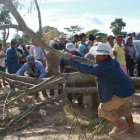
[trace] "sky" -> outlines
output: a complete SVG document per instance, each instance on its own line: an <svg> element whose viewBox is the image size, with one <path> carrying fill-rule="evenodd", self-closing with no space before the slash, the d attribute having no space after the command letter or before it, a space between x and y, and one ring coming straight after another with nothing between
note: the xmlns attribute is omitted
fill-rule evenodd
<svg viewBox="0 0 140 140"><path fill-rule="evenodd" d="M76 25L80 26L85 29L82 31L85 32L93 29L97 29L100 31L108 34L112 34L111 30L110 29L110 23L116 18L122 18L125 23L126 21L126 26L124 30L124 31L131 32L140 32L140 11L139 4L140 0L38 0L39 5L40 7L42 18L42 25L45 26L49 25L58 28L60 31L64 31L64 28L72 25ZM22 10L18 10L24 19L26 23L32 30L37 31L38 29L38 17L36 9L33 8L31 13L28 13L28 10L31 6L31 0L21 0L23 5ZM15 30L11 30L10 38L15 34ZM16 21L12 18L13 23L17 24L16 23Z"/></svg>

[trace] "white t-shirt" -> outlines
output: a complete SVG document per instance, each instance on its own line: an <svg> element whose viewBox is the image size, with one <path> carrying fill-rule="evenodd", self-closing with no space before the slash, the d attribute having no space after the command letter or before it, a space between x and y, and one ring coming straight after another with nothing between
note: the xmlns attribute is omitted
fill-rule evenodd
<svg viewBox="0 0 140 140"><path fill-rule="evenodd" d="M111 52L111 57L114 58L113 51L112 52L112 47L108 41L106 44L108 47L109 45L109 47L111 51L110 54Z"/></svg>
<svg viewBox="0 0 140 140"><path fill-rule="evenodd" d="M39 47L35 46L34 49L34 56L35 60L46 60L46 58L43 51L41 47Z"/></svg>
<svg viewBox="0 0 140 140"><path fill-rule="evenodd" d="M0 65L1 67L5 67L7 65L5 63L6 57L2 58L0 58ZM2 56L6 54L2 51L0 51L0 56Z"/></svg>

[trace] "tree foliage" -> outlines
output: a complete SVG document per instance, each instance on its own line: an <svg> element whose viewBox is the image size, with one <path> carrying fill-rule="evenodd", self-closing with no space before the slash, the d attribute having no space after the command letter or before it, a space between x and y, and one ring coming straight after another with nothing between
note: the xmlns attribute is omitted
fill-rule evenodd
<svg viewBox="0 0 140 140"><path fill-rule="evenodd" d="M1 6L0 9L0 25L11 24L12 23L10 15L10 11L4 6ZM2 35L4 36L2 38L3 42L3 46L5 50L6 48L6 42L9 36L9 29L5 30L7 29L3 29Z"/></svg>
<svg viewBox="0 0 140 140"><path fill-rule="evenodd" d="M127 25L126 24L123 20L122 18L117 18L112 22L111 23L110 28L113 33L115 36L123 34L122 33L122 29L125 29L123 28Z"/></svg>
<svg viewBox="0 0 140 140"><path fill-rule="evenodd" d="M91 35L98 36L96 35L100 32L98 31L100 30L95 29L91 30L87 32L86 33L88 37L90 33L91 34L93 34Z"/></svg>
<svg viewBox="0 0 140 140"><path fill-rule="evenodd" d="M69 34L70 38L71 37L75 34L82 31L84 29L80 27L81 26L75 25L73 26L72 26L64 28Z"/></svg>
<svg viewBox="0 0 140 140"><path fill-rule="evenodd" d="M30 43L31 45L31 39L28 35L24 33L21 35L19 35L18 33L14 35L14 38L18 40L19 41L23 41L24 43L29 45Z"/></svg>
<svg viewBox="0 0 140 140"><path fill-rule="evenodd" d="M105 33L103 33L96 29L92 29L94 30L91 30L87 32L86 33L87 37L88 36L91 34L95 36L96 37L97 36L101 36L102 40L102 42L106 42L107 36L107 34Z"/></svg>
<svg viewBox="0 0 140 140"><path fill-rule="evenodd" d="M49 26L44 26L42 29L43 37L47 43L53 38L57 38L60 36L58 35L64 34L62 35L67 35L63 32L60 32L57 28ZM40 31L37 31L37 35L39 32Z"/></svg>

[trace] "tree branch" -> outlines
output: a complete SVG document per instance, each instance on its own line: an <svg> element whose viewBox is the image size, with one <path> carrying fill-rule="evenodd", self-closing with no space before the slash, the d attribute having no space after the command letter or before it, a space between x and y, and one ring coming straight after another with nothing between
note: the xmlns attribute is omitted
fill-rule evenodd
<svg viewBox="0 0 140 140"><path fill-rule="evenodd" d="M0 25L0 30L3 30L11 28L16 29L22 31L23 31L21 27L18 25L10 24L6 24L4 25Z"/></svg>

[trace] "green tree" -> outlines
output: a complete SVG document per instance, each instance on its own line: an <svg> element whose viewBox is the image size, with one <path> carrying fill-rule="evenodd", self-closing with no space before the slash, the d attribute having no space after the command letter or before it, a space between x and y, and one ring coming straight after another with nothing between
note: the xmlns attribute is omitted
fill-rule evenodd
<svg viewBox="0 0 140 140"><path fill-rule="evenodd" d="M87 32L86 33L87 37L88 36L91 34L95 36L96 37L97 36L101 36L102 40L102 42L106 42L107 38L107 34L103 33L96 29L92 29L94 30L91 30Z"/></svg>
<svg viewBox="0 0 140 140"><path fill-rule="evenodd" d="M43 35L49 32L50 31L54 30L58 32L59 32L57 28L49 26L44 26L42 29L42 31ZM37 32L38 35L39 31L39 29Z"/></svg>
<svg viewBox="0 0 140 140"><path fill-rule="evenodd" d="M43 38L44 38L47 43L53 38L58 38L60 34L61 35L63 35L61 34L66 35L65 33L58 30L57 28L49 26L44 26L42 29ZM37 34L39 34L39 30L38 29Z"/></svg>
<svg viewBox="0 0 140 140"><path fill-rule="evenodd" d="M75 25L73 26L72 26L64 28L69 34L70 38L75 34L80 32L84 29L79 26Z"/></svg>
<svg viewBox="0 0 140 140"><path fill-rule="evenodd" d="M31 44L31 39L28 35L24 33L21 35L19 35L18 33L14 35L14 38L18 40L19 41L23 41L26 46L28 43L28 45Z"/></svg>
<svg viewBox="0 0 140 140"><path fill-rule="evenodd" d="M93 34L91 35L98 36L96 35L100 32L98 31L100 30L95 29L91 30L87 32L86 33L88 37L90 33L91 34Z"/></svg>
<svg viewBox="0 0 140 140"><path fill-rule="evenodd" d="M0 9L0 25L11 24L12 22L11 21L10 12L9 11L5 6L1 6ZM4 49L3 47L4 51L6 48L6 42L9 36L9 29L3 29L2 35L3 35L2 39L3 41L3 45Z"/></svg>
<svg viewBox="0 0 140 140"><path fill-rule="evenodd" d="M127 25L126 24L123 20L122 18L117 18L112 22L111 23L110 28L113 33L115 36L123 34L122 33L122 29L125 29L123 28Z"/></svg>

